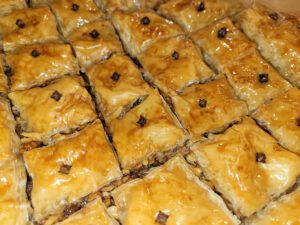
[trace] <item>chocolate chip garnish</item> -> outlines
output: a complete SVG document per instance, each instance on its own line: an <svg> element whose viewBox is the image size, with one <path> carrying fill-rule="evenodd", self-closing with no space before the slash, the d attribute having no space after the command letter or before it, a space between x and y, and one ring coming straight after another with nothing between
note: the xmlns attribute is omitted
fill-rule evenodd
<svg viewBox="0 0 300 225"><path fill-rule="evenodd" d="M116 72L114 72L111 77L112 80L117 81L119 80L120 76L120 74Z"/></svg>
<svg viewBox="0 0 300 225"><path fill-rule="evenodd" d="M100 35L100 33L95 29L93 30L89 33L89 34L91 38L95 39L99 37Z"/></svg>
<svg viewBox="0 0 300 225"><path fill-rule="evenodd" d="M74 3L73 3L71 7L71 11L72 10L75 12L79 10L79 5Z"/></svg>
<svg viewBox="0 0 300 225"><path fill-rule="evenodd" d="M197 10L199 12L201 12L205 10L205 6L204 2L202 2L198 5Z"/></svg>
<svg viewBox="0 0 300 225"><path fill-rule="evenodd" d="M33 50L31 53L31 56L35 58L39 56L40 54L37 50Z"/></svg>
<svg viewBox="0 0 300 225"><path fill-rule="evenodd" d="M17 19L16 21L16 25L20 28L24 28L25 26L25 24L21 19Z"/></svg>
<svg viewBox="0 0 300 225"><path fill-rule="evenodd" d="M219 29L217 35L217 37L221 39L224 38L225 38L225 37L227 33L227 28L225 27L223 27Z"/></svg>
<svg viewBox="0 0 300 225"><path fill-rule="evenodd" d="M138 59L139 58L134 57L133 59L132 57L133 62L137 65L139 69L143 69L143 66Z"/></svg>
<svg viewBox="0 0 300 225"><path fill-rule="evenodd" d="M156 223L162 225L166 225L167 223L167 221L169 217L170 216L166 214L160 211L159 211L156 217L155 222Z"/></svg>
<svg viewBox="0 0 300 225"><path fill-rule="evenodd" d="M172 54L172 58L175 60L178 60L179 58L179 53L176 51L175 50Z"/></svg>
<svg viewBox="0 0 300 225"><path fill-rule="evenodd" d="M300 118L297 118L296 121L297 126L299 126L300 128Z"/></svg>
<svg viewBox="0 0 300 225"><path fill-rule="evenodd" d="M270 12L269 17L275 21L277 21L279 17L278 13L274 12L272 13L271 14Z"/></svg>
<svg viewBox="0 0 300 225"><path fill-rule="evenodd" d="M150 24L150 20L149 17L146 16L144 17L140 20L141 24L145 25L149 25Z"/></svg>
<svg viewBox="0 0 300 225"><path fill-rule="evenodd" d="M207 100L203 99L200 99L198 105L199 103L199 107L204 108L207 106Z"/></svg>
<svg viewBox="0 0 300 225"><path fill-rule="evenodd" d="M61 99L62 95L63 94L61 94L57 91L55 90L51 96L51 98L57 101L59 101Z"/></svg>
<svg viewBox="0 0 300 225"><path fill-rule="evenodd" d="M142 127L144 127L144 125L145 125L147 121L146 118L141 115L137 123L138 124Z"/></svg>
<svg viewBox="0 0 300 225"><path fill-rule="evenodd" d="M59 173L63 174L68 175L72 167L72 165L69 165L63 164L60 166Z"/></svg>
<svg viewBox="0 0 300 225"><path fill-rule="evenodd" d="M3 69L6 76L11 77L13 74L14 73L12 68L9 66L5 65Z"/></svg>
<svg viewBox="0 0 300 225"><path fill-rule="evenodd" d="M269 81L268 74L266 73L261 73L263 74L259 74L259 82L262 83L267 83Z"/></svg>
<svg viewBox="0 0 300 225"><path fill-rule="evenodd" d="M256 153L256 162L265 163L266 163L266 155L264 153L258 152L260 153Z"/></svg>

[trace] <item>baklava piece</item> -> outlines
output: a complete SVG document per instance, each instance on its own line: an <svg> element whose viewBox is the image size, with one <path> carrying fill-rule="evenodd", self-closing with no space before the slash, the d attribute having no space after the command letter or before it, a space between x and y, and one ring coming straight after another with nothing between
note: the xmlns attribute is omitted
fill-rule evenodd
<svg viewBox="0 0 300 225"><path fill-rule="evenodd" d="M205 138L209 132L221 132L232 123L239 121L241 117L247 114L248 112L246 104L242 101L237 99L234 94L232 89L223 75L217 79L207 84L199 84L188 88L180 95L175 95L171 96L176 113L183 125L189 132L191 136L191 141L194 142Z"/></svg>
<svg viewBox="0 0 300 225"><path fill-rule="evenodd" d="M136 101L142 100L144 98L150 93L150 89L147 84L142 79L141 73L129 57L125 56L115 55L102 63L93 65L87 72L88 76L100 110L105 118L106 118L112 114L117 112L120 114L125 111L128 111L129 108L134 105Z"/></svg>
<svg viewBox="0 0 300 225"><path fill-rule="evenodd" d="M220 192L224 198L228 200L236 213L243 216L249 216L263 207L274 197L279 195L293 185L300 174L300 158L295 154L287 151L278 144L274 138L264 131L250 118L245 118L241 124L235 125L227 130L224 134L215 135L210 141L196 144L190 148L195 153L198 162L207 178L212 182L218 192Z"/></svg>
<svg viewBox="0 0 300 225"><path fill-rule="evenodd" d="M224 70L228 80L235 92L240 98L246 102L250 111L254 110L265 102L270 100L275 97L279 94L284 92L291 88L291 85L279 75L277 71L260 56L257 52L254 52L249 55L242 58L234 62L230 65Z"/></svg>
<svg viewBox="0 0 300 225"><path fill-rule="evenodd" d="M290 19L282 16L280 14L268 10L259 5L256 5L243 12L239 19L242 28L249 38L256 42L262 55L273 64L285 78L300 88L300 46L299 42L300 36L300 30L296 23L293 22L293 18Z"/></svg>
<svg viewBox="0 0 300 225"><path fill-rule="evenodd" d="M186 32L193 32L202 28L220 19L233 15L237 13L243 9L241 2L237 0L203 0L205 1L197 0L172 0L160 6L158 12L163 15L172 20L173 20L182 26Z"/></svg>
<svg viewBox="0 0 300 225"><path fill-rule="evenodd" d="M84 25L78 29L73 32L68 38L70 42L74 49L76 55L79 60L81 68L86 68L94 63L104 60L108 58L113 54L118 53L122 53L123 51L122 46L117 36L113 27L109 21L101 20L103 21L98 21Z"/></svg>
<svg viewBox="0 0 300 225"><path fill-rule="evenodd" d="M0 35L2 38L2 42L4 51L10 51L14 49L23 45L42 43L47 42L53 41L57 41L61 38L56 28L56 24L55 19L49 8L44 7L42 8L34 8L36 9L28 8L15 11L8 15L0 18Z"/></svg>
<svg viewBox="0 0 300 225"><path fill-rule="evenodd" d="M272 133L273 136L278 140L281 145L290 150L300 155L300 89L294 88L287 92L282 94L268 103L260 107L253 115L258 122L260 124Z"/></svg>
<svg viewBox="0 0 300 225"><path fill-rule="evenodd" d="M181 92L185 88L195 83L204 82L212 78L214 74L203 61L201 53L198 47L194 45L192 41L182 36L179 36L161 40L160 40L155 43L138 57L146 72L145 75L150 81L165 92Z"/></svg>
<svg viewBox="0 0 300 225"><path fill-rule="evenodd" d="M13 52L6 54L6 61L11 71L10 79L11 83L11 90L22 90L30 88L35 86L39 86L44 84L52 80L63 76L67 74L71 75L78 74L79 70L79 67L75 58L72 52L70 45L64 44L53 44L49 44L26 46Z"/></svg>
<svg viewBox="0 0 300 225"><path fill-rule="evenodd" d="M0 17L11 13L12 12L16 10L22 9L27 7L26 0L1 0L0 3Z"/></svg>
<svg viewBox="0 0 300 225"><path fill-rule="evenodd" d="M246 36L237 29L228 18L226 18L198 31L193 33L191 37L195 42L204 52L204 56L209 64L220 72L221 72L223 68L232 62L246 55L250 52L255 50L256 46L248 40Z"/></svg>
<svg viewBox="0 0 300 225"><path fill-rule="evenodd" d="M22 135L25 139L23 140L37 140L46 142L53 134L64 132L68 132L89 122L94 120L96 116L91 98L88 92L83 86L83 81L77 76L72 77L66 76L54 83L42 88L38 87L22 91L10 92L9 97L12 101L15 108L20 113L19 123L22 127Z"/></svg>
<svg viewBox="0 0 300 225"><path fill-rule="evenodd" d="M132 56L136 56L143 51L152 44L157 41L161 39L179 35L183 32L180 27L173 22L158 15L154 11L146 10L138 10L140 11L127 12L117 11L113 13L112 21L120 36L127 50ZM162 46L163 49L166 46Z"/></svg>
<svg viewBox="0 0 300 225"><path fill-rule="evenodd" d="M53 11L57 18L59 25L60 29L65 37L66 37L74 30L88 23L95 21L99 19L104 18L104 14L99 10L93 0L56 0L50 5Z"/></svg>
<svg viewBox="0 0 300 225"><path fill-rule="evenodd" d="M126 114L121 119L113 117L112 119L108 119L108 124L113 137L114 146L116 147L121 164L124 169L132 170L140 166L143 161L145 162L149 159L150 160L157 155L162 154L184 144L186 140L186 136L184 130L179 127L174 121L169 112L164 106L164 104L157 90L155 90L141 103Z"/></svg>
<svg viewBox="0 0 300 225"><path fill-rule="evenodd" d="M252 218L247 221L246 222L247 225L262 225L285 224L295 224L299 223L300 219L300 206L299 208L300 200L300 187L299 187L293 192L283 196L278 200L271 203L261 212L260 212Z"/></svg>
<svg viewBox="0 0 300 225"><path fill-rule="evenodd" d="M8 88L8 83L7 76L8 78L11 74L11 68L7 67L4 63L4 55L0 53L0 95L6 95Z"/></svg>
<svg viewBox="0 0 300 225"><path fill-rule="evenodd" d="M25 165L29 174L32 178L33 186L31 194L31 199L34 210L34 218L39 222L46 216L64 208L66 206L79 200L89 194L99 190L100 188L121 176L121 172L119 166L112 149L107 139L103 128L99 120L88 126L79 132L71 135L66 138L58 140L52 145L24 152L23 156L25 161Z"/></svg>
<svg viewBox="0 0 300 225"><path fill-rule="evenodd" d="M118 216L123 225L136 224L141 224L154 225L158 224L162 225L171 224L186 224L190 225L207 224L213 225L222 224L239 224L239 221L229 211L220 197L198 179L189 168L187 164L181 156L176 156L160 167L152 170L144 178L134 180L119 187L115 190L112 193L117 209Z"/></svg>
<svg viewBox="0 0 300 225"><path fill-rule="evenodd" d="M91 224L100 225L119 225L119 223L109 215L103 204L101 200L97 199L89 203L79 211L72 215L67 219L61 222L56 224L57 225L93 225Z"/></svg>

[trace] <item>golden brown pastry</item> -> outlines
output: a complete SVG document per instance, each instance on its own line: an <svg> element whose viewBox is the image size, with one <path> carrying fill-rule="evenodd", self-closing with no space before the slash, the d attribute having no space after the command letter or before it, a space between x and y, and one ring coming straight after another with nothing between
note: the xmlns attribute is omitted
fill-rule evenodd
<svg viewBox="0 0 300 225"><path fill-rule="evenodd" d="M182 157L178 155L160 167L152 170L142 179L134 180L121 186L112 192L113 197L115 201L119 218L123 225L140 224L148 225L165 224L171 225L180 224L196 225L203 224L217 225L222 224L239 224L237 218L231 214L220 197L216 195L213 191L204 184L192 173L187 164Z"/></svg>
<svg viewBox="0 0 300 225"><path fill-rule="evenodd" d="M73 55L70 45L64 44L58 44L51 43L47 44L26 46L13 52L6 54L6 61L12 70L12 75L10 76L11 86L11 91L22 90L27 89L32 87L42 85L49 81L63 76L67 74L71 75L78 74L79 68L77 61Z"/></svg>
<svg viewBox="0 0 300 225"><path fill-rule="evenodd" d="M11 71L10 68L4 65L4 55L2 54L0 54L0 95L5 95L7 93L8 87L7 76L11 75Z"/></svg>
<svg viewBox="0 0 300 225"><path fill-rule="evenodd" d="M20 113L20 120L19 122L22 126L22 136L26 137L30 139L47 141L48 138L54 134L62 132L67 132L75 128L94 120L96 116L91 98L86 89L81 85L81 79L75 76L73 77L65 76L58 81L45 87L41 88L39 87L27 90L13 92L9 94L9 98L11 99L13 104Z"/></svg>
<svg viewBox="0 0 300 225"><path fill-rule="evenodd" d="M232 62L246 55L250 52L255 50L255 44L249 41L244 34L239 31L232 23L228 18L226 18L198 31L193 33L191 36L195 43L204 51L204 56L209 64L220 72L221 72L223 68Z"/></svg>
<svg viewBox="0 0 300 225"><path fill-rule="evenodd" d="M0 18L0 34L2 41L4 51L10 51L24 45L42 43L53 41L57 41L61 38L56 28L56 24L55 19L49 8L44 7L42 8L34 8L36 9L29 8L17 10L6 16Z"/></svg>
<svg viewBox="0 0 300 225"><path fill-rule="evenodd" d="M118 38L112 25L107 21L103 20L94 22L84 25L70 34L68 38L70 42L74 49L76 55L79 61L81 68L86 68L95 63L108 58L113 54L118 53L122 53L123 51L122 46Z"/></svg>
<svg viewBox="0 0 300 225"><path fill-rule="evenodd" d="M207 132L218 132L223 131L226 127L232 123L240 120L242 116L246 115L248 112L246 104L235 97L232 89L224 76L220 76L219 78L211 82L204 84L192 85L194 86L188 88L180 95L175 95L171 96L174 107L177 114L184 127L188 130L191 136L191 141L194 142L203 139L207 134Z"/></svg>
<svg viewBox="0 0 300 225"><path fill-rule="evenodd" d="M292 86L280 76L277 71L260 56L256 51L234 62L230 65L224 70L228 80L235 92L240 98L246 102L250 111L254 110L265 102L270 100L275 97L279 94L285 92Z"/></svg>
<svg viewBox="0 0 300 225"><path fill-rule="evenodd" d="M285 147L291 151L296 153L300 155L300 98L300 89L294 88L282 94L270 102L260 107L253 115L256 120L264 127L270 131L274 137L278 140L281 145Z"/></svg>
<svg viewBox="0 0 300 225"><path fill-rule="evenodd" d="M274 138L257 126L255 122L249 118L245 118L241 124L235 125L227 130L224 134L217 135L209 141L196 144L190 148L195 153L198 162L203 170L207 178L212 182L215 187L230 203L237 214L245 216L249 216L259 210L269 202L273 196L277 196L293 185L300 174L300 158L293 153L287 151L278 144Z"/></svg>
<svg viewBox="0 0 300 225"><path fill-rule="evenodd" d="M180 27L171 21L164 18L160 16L153 11L147 10L140 10L136 11L130 12L115 11L112 17L112 21L119 34L122 41L126 49L132 56L136 56L143 51L152 44L157 41L161 39L179 35L183 32Z"/></svg>
<svg viewBox="0 0 300 225"><path fill-rule="evenodd" d="M48 6L53 2L56 0L30 0L30 2L29 2L31 7L35 7Z"/></svg>
<svg viewBox="0 0 300 225"><path fill-rule="evenodd" d="M14 11L20 9L28 7L25 0L1 0L0 3L0 16L3 16L8 14Z"/></svg>
<svg viewBox="0 0 300 225"><path fill-rule="evenodd" d="M130 111L121 119L113 117L108 119L108 124L113 137L114 146L116 147L117 151L122 167L126 169L132 169L144 160L150 159L152 157L156 154L165 152L173 149L178 146L182 146L186 140L186 136L183 129L182 129L176 124L166 108L165 108L157 90L155 90L141 103Z"/></svg>
<svg viewBox="0 0 300 225"><path fill-rule="evenodd" d="M50 5L53 11L57 18L59 25L60 29L65 37L66 37L74 30L90 22L92 22L102 18L104 18L104 14L99 10L93 0L56 0Z"/></svg>
<svg viewBox="0 0 300 225"><path fill-rule="evenodd" d="M186 32L193 32L202 28L218 20L235 14L243 9L241 2L237 0L188 0L172 0L160 6L158 12L170 19L173 20L182 26Z"/></svg>
<svg viewBox="0 0 300 225"><path fill-rule="evenodd" d="M104 130L99 120L88 126L81 131L71 135L64 139L58 141L52 145L45 147L34 149L23 153L25 164L29 174L32 178L33 184L31 195L31 199L34 209L34 218L39 221L46 216L79 199L91 193L96 191L113 180L120 177L121 173L116 159L112 149L106 138Z"/></svg>
<svg viewBox="0 0 300 225"><path fill-rule="evenodd" d="M138 57L146 72L144 75L154 84L165 92L180 92L188 86L194 83L204 82L210 79L214 76L214 73L203 61L201 53L198 47L194 45L192 41L186 38L182 35L179 36L160 40L156 42L144 52L138 56Z"/></svg>
<svg viewBox="0 0 300 225"><path fill-rule="evenodd" d="M296 19L289 17L287 18L275 12L266 9L260 5L256 5L251 8L247 9L240 17L239 21L243 30L249 37L251 39L256 42L261 53L265 58L271 62L273 66L277 68L282 75L296 86L300 87L300 29L294 21Z"/></svg>
<svg viewBox="0 0 300 225"><path fill-rule="evenodd" d="M126 110L131 106L139 99L145 98L150 92L150 89L146 83L142 79L141 73L128 56L115 55L102 63L93 65L92 67L88 69L87 73L96 98L97 102L102 113L105 118L109 116L114 113L119 114Z"/></svg>

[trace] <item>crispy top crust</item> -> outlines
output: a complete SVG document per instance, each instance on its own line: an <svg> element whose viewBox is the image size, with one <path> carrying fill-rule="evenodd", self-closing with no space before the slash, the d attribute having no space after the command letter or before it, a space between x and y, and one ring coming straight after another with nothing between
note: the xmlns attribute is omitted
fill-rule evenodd
<svg viewBox="0 0 300 225"><path fill-rule="evenodd" d="M33 180L32 201L34 209L35 219L39 220L65 205L71 203L88 194L96 191L113 180L121 176L121 173L113 152L107 140L100 121L96 121L82 131L72 135L68 139L62 140L52 145L45 147L32 150L24 153L25 164L29 173Z"/></svg>
<svg viewBox="0 0 300 225"><path fill-rule="evenodd" d="M99 10L93 0L56 0L50 5L57 18L62 32L65 37L66 37L75 29L87 23L92 22L100 18L104 18L104 14Z"/></svg>
<svg viewBox="0 0 300 225"><path fill-rule="evenodd" d="M253 120L249 118L245 118L241 124L235 125L227 130L224 134L215 136L212 140L194 145L191 149L195 153L199 163L204 172L223 196L230 201L236 213L248 216L260 209L268 202L272 196L280 194L293 184L300 173L300 158L296 155L287 151L278 145L275 139L258 127Z"/></svg>
<svg viewBox="0 0 300 225"><path fill-rule="evenodd" d="M171 150L185 142L186 138L183 130L176 125L168 111L165 109L161 99L157 90L155 90L142 103L131 110L121 119L112 119L108 121L108 124L113 136L114 144L116 148L123 168L131 169L139 163L157 153Z"/></svg>
<svg viewBox="0 0 300 225"><path fill-rule="evenodd" d="M95 94L97 101L100 106L100 109L105 118L118 111L118 113L126 106L133 104L140 97L148 95L150 91L150 89L146 83L142 79L140 71L138 69L130 59L130 58L126 56L114 55L109 59L100 64L96 64L90 68L87 72L89 78ZM117 77L113 77L115 73Z"/></svg>
<svg viewBox="0 0 300 225"><path fill-rule="evenodd" d="M0 93L6 93L8 88L7 79L7 78L4 72L4 58L3 54L0 54Z"/></svg>
<svg viewBox="0 0 300 225"><path fill-rule="evenodd" d="M231 15L235 14L243 9L241 2L236 0L211 0L207 1L195 0L171 0L164 4L159 7L159 12L165 16L177 22L184 28L186 32L192 32L202 28L218 20ZM202 3L204 8L198 6Z"/></svg>
<svg viewBox="0 0 300 225"><path fill-rule="evenodd" d="M96 225L94 224L101 225L116 225L120 224L118 223L111 217L110 217L105 208L100 199L92 201L79 211L72 215L67 219L62 222L56 224L59 225Z"/></svg>
<svg viewBox="0 0 300 225"><path fill-rule="evenodd" d="M280 76L277 71L260 56L256 51L251 54L244 57L230 65L224 70L229 82L234 89L236 94L242 99L246 101L248 106L251 111L255 109L261 105L265 102L273 98L279 94L291 88L291 85ZM260 76L267 76L267 82L260 82Z"/></svg>
<svg viewBox="0 0 300 225"><path fill-rule="evenodd" d="M175 95L171 96L175 109L179 118L192 137L192 142L202 139L202 135L207 132L218 132L223 130L231 123L240 120L242 116L247 114L248 111L245 103L239 100L234 96L233 91L227 82L224 76L223 76L209 83L196 85L188 88L180 95Z"/></svg>
<svg viewBox="0 0 300 225"><path fill-rule="evenodd" d="M30 0L30 2L29 2L31 7L37 7L50 5L51 3L55 1L56 0Z"/></svg>
<svg viewBox="0 0 300 225"><path fill-rule="evenodd" d="M161 39L166 38L177 35L183 33L180 27L171 21L164 18L158 15L154 12L149 10L138 10L140 11L128 12L117 11L113 13L112 21L114 25L118 31L121 38L127 50L132 56L136 56L143 51L153 43Z"/></svg>
<svg viewBox="0 0 300 225"><path fill-rule="evenodd" d="M255 44L249 41L244 34L239 31L232 23L228 18L226 18L211 25L205 28L193 33L191 36L195 42L204 52L207 57L208 62L220 72L225 66L250 52L255 50ZM225 32L219 32L223 30Z"/></svg>
<svg viewBox="0 0 300 225"><path fill-rule="evenodd" d="M95 63L108 58L110 56L115 53L119 53L123 52L122 46L118 38L112 25L107 21L97 21L92 23L87 24L74 31L68 38L74 49L77 57L82 68L86 68L94 63Z"/></svg>
<svg viewBox="0 0 300 225"><path fill-rule="evenodd" d="M20 113L20 122L24 131L23 136L34 139L47 138L52 135L64 131L68 132L68 131L93 120L97 117L96 116L91 98L85 88L80 83L80 79L77 77L72 77L66 76L55 83L43 88L35 88L27 90L9 93L9 97L12 101L14 105Z"/></svg>
<svg viewBox="0 0 300 225"><path fill-rule="evenodd" d="M253 116L257 119L260 124L265 127L271 132L274 137L278 139L281 145L296 153L300 156L300 126L298 125L298 121L300 117L300 89L294 88L279 96L269 103L265 104L256 111Z"/></svg>
<svg viewBox="0 0 300 225"><path fill-rule="evenodd" d="M8 15L0 18L0 34L2 38L3 43L3 47L5 51L10 51L20 46L29 44L42 43L52 41L58 41L60 37L58 32L56 28L56 24L55 19L48 7L44 7L42 8L28 9L23 9L15 11ZM17 20L19 20L19 27L17 24Z"/></svg>
<svg viewBox="0 0 300 225"><path fill-rule="evenodd" d="M26 46L14 52L7 54L6 59L7 62L13 70L13 74L11 77L11 88L13 91L18 90L22 90L30 88L34 86L42 85L51 80L62 76L66 74L77 74L79 70L78 66L77 61L73 55L72 51L70 46L65 44L53 44L49 44Z"/></svg>
<svg viewBox="0 0 300 225"><path fill-rule="evenodd" d="M8 14L16 10L21 9L27 7L26 1L24 0L1 0L0 3L0 16L3 16Z"/></svg>
<svg viewBox="0 0 300 225"><path fill-rule="evenodd" d="M237 220L228 210L222 201L213 191L209 189L192 173L182 157L176 156L162 166L149 172L145 178L136 180L121 186L112 192L118 211L119 218L123 225L136 224L154 225L156 224L187 224L191 225L202 224L238 224ZM166 220L165 223L160 223L156 222L161 212Z"/></svg>
<svg viewBox="0 0 300 225"><path fill-rule="evenodd" d="M194 83L207 81L209 79L214 76L214 74L203 61L201 53L198 47L194 45L192 41L186 38L182 35L176 37L160 40L155 43L138 57L144 68L147 72L146 74L154 84L166 92L176 91L180 92L189 85Z"/></svg>
<svg viewBox="0 0 300 225"><path fill-rule="evenodd" d="M289 224L295 224L299 223L299 219L300 209L299 205L300 203L300 188L297 189L297 190L289 194L282 197L277 201L271 203L262 211L264 212L259 213L248 221L245 223L248 225L266 225Z"/></svg>

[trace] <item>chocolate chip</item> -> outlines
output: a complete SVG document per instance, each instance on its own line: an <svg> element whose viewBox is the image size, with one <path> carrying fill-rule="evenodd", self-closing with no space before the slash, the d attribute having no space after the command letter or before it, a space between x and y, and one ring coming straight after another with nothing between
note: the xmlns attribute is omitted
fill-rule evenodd
<svg viewBox="0 0 300 225"><path fill-rule="evenodd" d="M277 21L279 17L278 13L274 12L272 13L271 14L270 12L269 17L275 21Z"/></svg>
<svg viewBox="0 0 300 225"><path fill-rule="evenodd" d="M199 103L199 107L204 108L207 106L207 100L203 99L200 99L198 105Z"/></svg>
<svg viewBox="0 0 300 225"><path fill-rule="evenodd" d="M166 225L167 223L167 221L169 217L170 216L166 214L160 211L159 211L156 217L155 222L156 223L162 225Z"/></svg>
<svg viewBox="0 0 300 225"><path fill-rule="evenodd" d="M261 73L263 74L259 74L259 82L262 83L267 83L269 81L268 74L266 73Z"/></svg>
<svg viewBox="0 0 300 225"><path fill-rule="evenodd" d="M116 72L114 72L111 77L112 80L117 81L119 80L120 76L120 74Z"/></svg>
<svg viewBox="0 0 300 225"><path fill-rule="evenodd" d="M89 33L89 34L91 38L95 39L99 37L100 35L100 33L95 29L93 30Z"/></svg>
<svg viewBox="0 0 300 225"><path fill-rule="evenodd" d="M60 166L59 173L63 174L68 175L72 167L72 165L69 165L63 164Z"/></svg>
<svg viewBox="0 0 300 225"><path fill-rule="evenodd" d="M266 155L265 154L260 152L261 153L256 153L256 162L265 163L266 163Z"/></svg>
<svg viewBox="0 0 300 225"><path fill-rule="evenodd" d="M71 7L71 10L75 12L79 10L79 5L74 3L73 3Z"/></svg>
<svg viewBox="0 0 300 225"><path fill-rule="evenodd" d="M132 57L133 62L137 65L140 70L141 68L142 70L143 66L138 59L139 58L134 57L133 59Z"/></svg>
<svg viewBox="0 0 300 225"><path fill-rule="evenodd" d="M26 24L20 19L17 19L16 21L16 25L20 28L24 28Z"/></svg>
<svg viewBox="0 0 300 225"><path fill-rule="evenodd" d="M225 27L223 27L219 29L217 35L217 37L221 39L224 38L225 38L225 37L227 33L227 28Z"/></svg>
<svg viewBox="0 0 300 225"><path fill-rule="evenodd" d="M51 96L51 98L57 101L59 101L61 99L62 95L63 94L61 94L57 91L55 90Z"/></svg>
<svg viewBox="0 0 300 225"><path fill-rule="evenodd" d="M300 128L300 118L297 118L296 121L297 126L299 126Z"/></svg>
<svg viewBox="0 0 300 225"><path fill-rule="evenodd" d="M39 56L40 54L37 50L33 50L31 53L31 56L35 58Z"/></svg>
<svg viewBox="0 0 300 225"><path fill-rule="evenodd" d="M142 127L144 127L144 125L145 125L147 121L146 118L141 115L140 116L140 117L137 123L138 124Z"/></svg>
<svg viewBox="0 0 300 225"><path fill-rule="evenodd" d="M204 2L202 2L198 5L197 10L199 12L201 12L205 10L205 6Z"/></svg>
<svg viewBox="0 0 300 225"><path fill-rule="evenodd" d="M172 58L175 60L178 60L179 58L179 53L176 51L175 50L172 54Z"/></svg>
<svg viewBox="0 0 300 225"><path fill-rule="evenodd" d="M12 68L9 66L5 65L3 69L4 72L6 76L11 77L12 76L14 72Z"/></svg>
<svg viewBox="0 0 300 225"><path fill-rule="evenodd" d="M145 16L146 17L143 17L140 21L141 24L145 25L149 25L150 24L150 20L149 17Z"/></svg>

